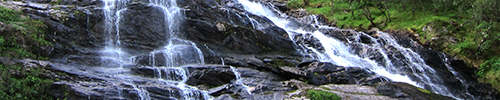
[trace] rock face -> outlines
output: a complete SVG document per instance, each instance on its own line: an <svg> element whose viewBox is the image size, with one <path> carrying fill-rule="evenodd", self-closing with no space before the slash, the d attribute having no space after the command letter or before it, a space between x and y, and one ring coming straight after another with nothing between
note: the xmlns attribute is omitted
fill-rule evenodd
<svg viewBox="0 0 500 100"><path fill-rule="evenodd" d="M249 54L279 53L289 55L297 55L296 48L292 41L288 38L288 34L282 29L277 27L269 20L265 18L245 13L244 10L232 1L228 0L223 0L219 3L227 5L220 5L213 1L209 0L204 2L192 1L186 1L180 2L180 5L188 7L185 15L187 19L183 26L191 26L189 27L183 27L186 33L184 37L195 42L201 46L198 47L207 47L201 49L204 51L213 51L213 53L204 53L205 57L209 57L226 53ZM223 27L225 29L219 29ZM227 7L220 7L225 6Z"/></svg>
<svg viewBox="0 0 500 100"><path fill-rule="evenodd" d="M478 71L473 67L467 66L464 61L458 59L438 52L432 50L419 45L423 43L414 42L419 40L411 33L406 33L397 31L393 31L387 30L397 41L398 43L407 48L410 48L421 56L427 65L428 65L438 72L438 76L444 81L450 92L457 94L462 94L463 98L487 99L496 98L500 98L499 92L498 91L483 89L486 88L492 88L491 86L483 83L478 82L474 73ZM471 93L474 97L466 96L467 93ZM458 79L462 79L463 83L464 84L458 84L462 82ZM470 92L474 90L476 92Z"/></svg>
<svg viewBox="0 0 500 100"><path fill-rule="evenodd" d="M127 6L129 7L120 14L120 19L116 19L120 22L117 31L120 31L119 38L122 47L129 49L130 54L137 54L143 52L151 51L155 49L166 45L166 40L170 39L168 27L165 23L165 17L162 10L165 10L158 7L154 7L142 4L132 4ZM114 31L110 33L115 33Z"/></svg>
<svg viewBox="0 0 500 100"><path fill-rule="evenodd" d="M177 23L178 29L172 30L166 22L162 9L156 6L150 5L148 0L135 0L125 3L128 8L120 12L117 20L122 24L106 23L105 17L104 0L84 0L72 1L64 0L57 5L48 5L55 2L48 0L28 0L37 3L9 2L1 2L1 4L14 6L26 13L32 18L41 20L48 25L47 36L55 46L39 49L42 54L46 54L51 57L50 61L16 60L28 66L42 66L46 68L47 73L44 77L51 79L61 79L54 83L51 89L53 97L73 99L138 99L151 97L147 99L188 99L192 98L203 99L248 99L266 100L271 99L305 99L305 92L311 89L326 91L337 94L345 99L377 99L381 100L396 99L451 99L404 83L389 82L387 78L379 76L363 66L340 66L327 62L316 61L312 56L300 54L312 51L300 51L300 48L314 48L322 52L326 51L318 39L309 34L291 39L285 30L280 28L267 18L246 12L242 6L233 0L176 0L182 13ZM462 62L423 47L413 41L409 34L400 34L392 33L399 45L417 52L424 58L426 64L432 67L453 93L471 93L473 96L464 96L459 98L488 99L495 99L500 98L497 91L490 89L488 85L478 83L472 76L474 71L468 71ZM371 39L379 39L379 34L373 31L360 35L355 30L335 29L317 29L327 36L346 43L354 54L383 64L385 59L378 49L368 47L377 44ZM305 30L314 30L318 27L309 24L327 25L324 17L310 16L304 11L290 11L286 6L286 2L273 0L260 0L274 5L281 11L289 11L291 23L299 23L294 28L301 28ZM123 58L102 57L102 50L110 43L108 37L114 37L120 41L119 47L131 57ZM167 57L165 52L152 52L169 44L169 42L175 42L182 45L183 49L173 50L178 51L182 50L190 53L178 53L173 57ZM451 67L446 65L465 70L456 70L469 84L460 84L454 72L450 71ZM388 60L401 58L400 51L391 49ZM411 71L403 62L392 62L400 69ZM197 62L196 57L205 57L198 65L180 65L188 62ZM170 40L173 36L168 32L175 32L177 40ZM177 59L175 63L182 63L177 65L169 63L173 59ZM1 60L3 64L17 61ZM203 55L194 54L199 49ZM182 42L181 38L192 42ZM108 30L110 24L114 29ZM70 93L67 97L64 93Z"/></svg>
<svg viewBox="0 0 500 100"><path fill-rule="evenodd" d="M395 98L403 99L418 100L454 100L454 99L449 97L443 96L436 94L430 92L424 89L418 88L414 86L410 85L406 83L390 82L386 82L388 83L383 83L378 85L377 88L377 92L381 93L382 95L386 95Z"/></svg>
<svg viewBox="0 0 500 100"><path fill-rule="evenodd" d="M234 72L228 67L230 66L216 67L218 66L199 67L193 67L189 66L188 69L190 78L187 80L186 84L194 86L202 85L210 87L222 86L223 85L229 83L233 80L236 79L236 76Z"/></svg>
<svg viewBox="0 0 500 100"><path fill-rule="evenodd" d="M368 72L370 71L366 69L362 69L358 67L346 67L333 65L332 63L322 62L306 62L304 63L298 65L300 66L293 68L295 67L281 67L281 69L290 73L296 74L298 76L302 76L306 78L310 83L315 85L334 84L354 84L369 85L373 85L379 82L386 81L388 80L382 77L378 77L372 72ZM301 65L305 65L306 66L301 66Z"/></svg>

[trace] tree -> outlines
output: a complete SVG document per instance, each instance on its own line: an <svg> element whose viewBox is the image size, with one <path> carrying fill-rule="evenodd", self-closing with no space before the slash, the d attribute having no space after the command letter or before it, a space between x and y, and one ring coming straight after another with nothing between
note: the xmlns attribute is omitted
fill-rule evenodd
<svg viewBox="0 0 500 100"><path fill-rule="evenodd" d="M365 1L361 8L362 8L363 12L363 13L368 20L369 20L371 24L370 27L375 25L374 21L373 23L374 19L371 14L369 7L370 6L366 3L369 3Z"/></svg>
<svg viewBox="0 0 500 100"><path fill-rule="evenodd" d="M333 15L335 13L334 8L334 4L335 0L330 0L330 8L332 12Z"/></svg>
<svg viewBox="0 0 500 100"><path fill-rule="evenodd" d="M500 13L497 11L500 11L500 6L499 1L493 0L477 0L474 4L473 14L478 24L476 28L477 28L478 32L482 34L483 36L482 40L481 41L478 46L478 50L482 50L479 52L481 52L490 47L490 43L493 43L497 41L500 41L498 38L500 37L500 31L498 28L499 23L500 19Z"/></svg>
<svg viewBox="0 0 500 100"><path fill-rule="evenodd" d="M389 9L387 4L388 4L387 0L384 0L384 4L387 14L387 18L388 16L387 21L387 22L391 22L390 14Z"/></svg>

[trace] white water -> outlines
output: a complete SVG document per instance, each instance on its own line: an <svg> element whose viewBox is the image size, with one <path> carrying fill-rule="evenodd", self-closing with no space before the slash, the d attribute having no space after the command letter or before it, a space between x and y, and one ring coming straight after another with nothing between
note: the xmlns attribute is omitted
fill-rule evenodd
<svg viewBox="0 0 500 100"><path fill-rule="evenodd" d="M252 95L252 93L249 87L242 82L241 74L237 71L234 67L230 66L231 71L233 72L236 77L236 79L234 83L235 85L239 85L243 87L243 89L247 94Z"/></svg>
<svg viewBox="0 0 500 100"><path fill-rule="evenodd" d="M444 64L446 65L446 66L449 71L452 72L452 73L455 77L457 79L462 83L462 87L463 86L466 88L465 91L462 92L465 92L466 96L469 96L466 98L472 98L472 100L480 99L476 97L471 94L470 93L468 90L469 87L468 86L470 85L466 84L463 83L467 83L465 79L455 70L449 65L448 56L447 58L446 54L442 53L440 54L443 59L444 57L443 62L448 62Z"/></svg>
<svg viewBox="0 0 500 100"><path fill-rule="evenodd" d="M311 25L317 28L315 31L307 31L299 27L292 27L297 25L293 25L291 19L285 19L286 15L280 13L279 11L263 5L259 3L253 2L246 0L236 0L241 3L246 11L256 15L266 17L279 27L287 31L291 40L294 40L298 35L303 36L309 35L317 39L321 44L324 50L319 50L313 47L303 46L304 51L309 51L313 53L303 53L306 55L311 55L315 59L326 62L330 62L342 66L351 66L367 68L376 73L377 75L386 77L393 81L408 83L418 87L425 88L433 92L447 96L454 97L455 99L459 99L449 92L447 88L443 86L443 82L431 67L425 64L424 60L416 53L410 49L400 46L388 33L378 32L379 40L369 36L373 44L362 44L363 48L372 48L377 49L384 59L380 64L377 62L366 57L361 57L364 55L355 55L348 44L358 44L362 42L359 38L360 35L366 35L365 33L357 32L354 37L354 41L350 41L347 43L342 42L334 38L328 36L317 30L326 29L343 30L334 27L330 27L325 25L321 25L317 20L316 16L310 16L313 20L317 21ZM403 57L404 58L393 61L388 58L390 58L387 53L391 49L395 49L400 52ZM394 66L393 62L403 62L408 66ZM400 67L409 67L413 72L406 72ZM406 74L410 74L416 77L412 79ZM381 44L376 40L385 41Z"/></svg>
<svg viewBox="0 0 500 100"><path fill-rule="evenodd" d="M149 0L149 6L157 7L162 9L164 16L166 29L169 30L164 34L168 34L170 38L162 41L168 41L168 45L157 49L149 53L149 60L150 66L141 66L150 68L156 71L155 75L158 80L164 82L169 85L179 88L182 98L177 98L184 100L191 100L203 98L206 99L211 99L212 97L208 95L205 91L201 91L194 87L189 86L184 83L188 80L188 71L184 68L182 66L193 64L204 64L204 58L200 49L192 42L178 38L179 33L178 28L183 19L182 18L181 8L177 7L176 0ZM116 68L122 71L112 71L108 72L111 76L124 81L122 83L132 86L141 100L147 100L151 99L147 91L143 89L140 85L133 84L132 79L133 81L132 75L120 73L130 69L122 68L126 65L137 65L137 64L134 58L140 55L130 55L121 48L119 25L120 26L121 13L127 11L127 6L128 0L104 0L105 4L104 9L106 29L105 31L108 35L107 39L106 46L101 52L101 59L109 59L119 64L120 65L113 65L104 63L102 66ZM155 62L162 62L161 65L156 66ZM159 42L163 40L155 40Z"/></svg>

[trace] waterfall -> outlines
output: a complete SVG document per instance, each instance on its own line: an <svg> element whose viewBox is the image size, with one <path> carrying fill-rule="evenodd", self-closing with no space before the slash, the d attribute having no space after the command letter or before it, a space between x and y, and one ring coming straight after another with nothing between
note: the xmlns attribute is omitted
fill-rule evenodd
<svg viewBox="0 0 500 100"><path fill-rule="evenodd" d="M176 0L149 0L149 6L161 9L163 12L166 33L162 33L167 35L167 40L155 40L158 41L166 41L167 44L150 52L145 52L137 54L132 54L127 52L126 48L123 47L120 38L120 29L122 14L128 10L127 5L132 1L124 0L104 0L105 30L107 34L106 41L106 45L101 52L101 58L110 60L102 60L102 67L109 68L115 68L120 71L114 71L108 72L109 76L121 80L122 83L117 83L117 88L119 84L125 84L133 87L137 96L142 100L149 100L151 98L147 90L140 84L135 83L135 76L128 73L125 73L131 69L123 66L133 66L137 65L140 67L145 67L153 69L157 72L153 74L157 80L171 87L175 87L180 90L178 91L182 98L176 98L179 99L187 100L202 99L210 99L211 97L204 91L199 90L195 87L188 86L185 83L188 79L189 72L182 66L193 64L204 64L204 58L202 52L193 42L180 38L179 26L183 20L182 9L177 6ZM138 63L136 57L144 56L150 59L146 65L140 65L143 63ZM105 61L114 61L113 65Z"/></svg>
<svg viewBox="0 0 500 100"><path fill-rule="evenodd" d="M420 55L408 48L406 48L397 43L396 40L386 33L381 32L377 32L378 38L375 38L362 32L355 32L352 30L341 29L327 26L317 21L316 16L309 16L309 19L313 21L313 23L300 23L303 24L309 24L307 25L313 29L307 29L303 27L296 27L302 25L296 25L293 19L287 19L285 14L282 14L274 8L247 0L237 0L244 8L249 13L270 19L273 23L287 32L291 40L297 43L296 38L303 38L316 40L320 43L320 47L310 45L298 44L302 49L304 55L309 56L320 61L326 62L330 62L336 65L350 67L349 66L366 68L374 72L380 76L386 77L392 81L403 82L432 91L432 92L459 99L456 95L452 94L444 85L444 83L437 74L435 70L428 66L420 56ZM355 33L348 37L347 42L343 42L335 38L326 35L322 30L329 30L350 31ZM369 50L384 59L370 59L369 55L361 53L364 51L369 51ZM360 37L369 37L368 39L370 43L364 43ZM357 46L361 48L361 50L356 50Z"/></svg>

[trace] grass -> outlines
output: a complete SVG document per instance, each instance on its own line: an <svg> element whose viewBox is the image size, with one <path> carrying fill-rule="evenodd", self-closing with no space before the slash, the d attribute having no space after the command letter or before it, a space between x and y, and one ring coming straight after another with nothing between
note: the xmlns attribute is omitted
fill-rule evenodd
<svg viewBox="0 0 500 100"><path fill-rule="evenodd" d="M329 0L310 0L309 6L303 6L303 4L296 4L304 2L301 0L291 0L288 4L289 6L296 5L301 5L297 7L305 8L309 12L313 14L318 14L325 15L330 21L335 23L341 28L348 28L357 29L364 30L362 29L368 30L370 23L362 13L363 11L357 6L353 6L354 11L354 16L351 15L350 8L351 6L347 3L339 1L335 1L332 5ZM387 25L376 25L381 29L406 30L420 30L427 24L436 20L441 20L448 21L457 15L455 14L443 15L436 15L428 11L425 16L421 11L416 12L414 16L411 11L405 11L393 9L388 9L391 16L392 22L386 23L385 15L380 12L380 10L374 7L370 7L370 10L375 20L373 21L376 23L381 24L385 23ZM357 3L353 3L353 5L358 5ZM296 7L290 7L293 8L298 8ZM388 6L393 6L392 4Z"/></svg>
<svg viewBox="0 0 500 100"><path fill-rule="evenodd" d="M319 90L308 90L307 93L307 97L312 100L341 100L341 97L334 93L330 92L323 91Z"/></svg>

